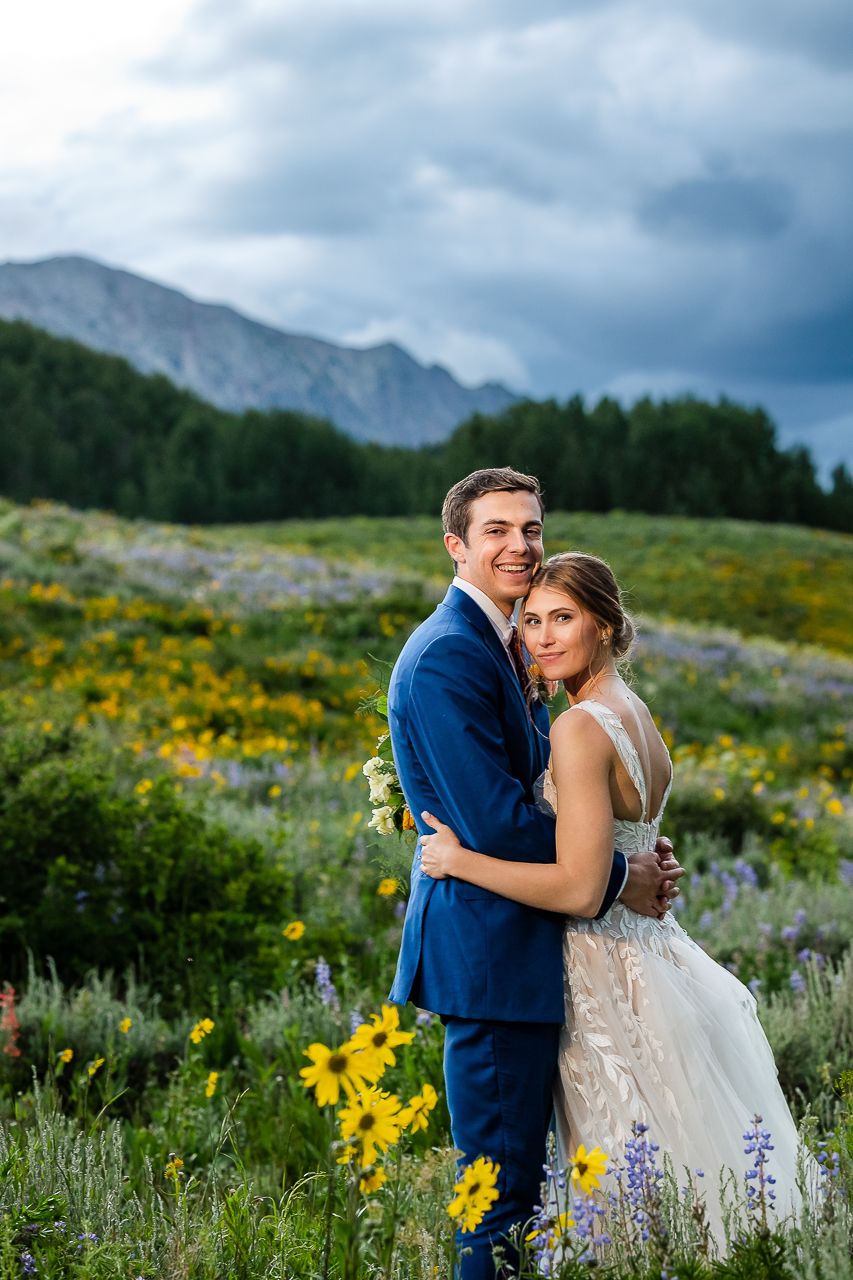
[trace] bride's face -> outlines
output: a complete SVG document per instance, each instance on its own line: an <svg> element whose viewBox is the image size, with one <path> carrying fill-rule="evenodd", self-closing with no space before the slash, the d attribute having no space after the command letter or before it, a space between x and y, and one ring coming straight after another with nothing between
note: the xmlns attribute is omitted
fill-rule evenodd
<svg viewBox="0 0 853 1280"><path fill-rule="evenodd" d="M543 587L532 591L523 611L524 641L546 679L574 682L576 677L582 677L581 684L592 674L592 667L600 664L600 628L591 615L583 610L571 597L561 592Z"/></svg>

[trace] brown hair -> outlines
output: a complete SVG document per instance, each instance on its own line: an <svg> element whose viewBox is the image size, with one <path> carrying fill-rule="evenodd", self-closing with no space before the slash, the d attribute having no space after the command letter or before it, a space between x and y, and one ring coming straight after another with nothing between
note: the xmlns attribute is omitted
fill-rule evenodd
<svg viewBox="0 0 853 1280"><path fill-rule="evenodd" d="M545 588L566 594L594 619L601 629L610 632L608 647L616 660L628 658L635 636L635 626L622 601L622 593L608 564L602 558L578 552L568 552L555 555L542 564L531 582L527 600L534 589Z"/></svg>
<svg viewBox="0 0 853 1280"><path fill-rule="evenodd" d="M458 482L448 491L442 507L442 520L444 532L457 536L466 544L471 521L471 507L476 500L489 492L528 492L535 495L539 503L540 515L544 514L544 505L542 501L539 482L536 477L520 473L509 467L478 470Z"/></svg>

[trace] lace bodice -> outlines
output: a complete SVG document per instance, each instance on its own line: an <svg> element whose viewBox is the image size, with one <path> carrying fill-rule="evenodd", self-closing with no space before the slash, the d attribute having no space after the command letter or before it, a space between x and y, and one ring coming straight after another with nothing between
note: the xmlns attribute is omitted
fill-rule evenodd
<svg viewBox="0 0 853 1280"><path fill-rule="evenodd" d="M643 816L647 819L647 788L638 753L620 717L609 708L591 699L575 704L572 710L582 710L591 715L609 736L641 799ZM653 819L634 822L621 819L614 819L615 846L629 858L633 853L654 849L661 821L672 785L672 768L670 768L670 778L657 815ZM557 807L557 791L548 767L534 785L537 806L556 817Z"/></svg>

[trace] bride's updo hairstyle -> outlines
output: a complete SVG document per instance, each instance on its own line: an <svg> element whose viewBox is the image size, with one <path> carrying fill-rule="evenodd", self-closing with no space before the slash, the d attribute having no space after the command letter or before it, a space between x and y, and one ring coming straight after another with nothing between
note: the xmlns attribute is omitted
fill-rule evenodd
<svg viewBox="0 0 853 1280"><path fill-rule="evenodd" d="M599 557L577 552L567 552L554 555L543 563L533 579L522 607L522 613L533 591L542 588L562 593L568 596L598 624L601 633L609 634L609 642L607 647L618 664L627 664L635 637L635 626L622 601L622 593L608 564Z"/></svg>

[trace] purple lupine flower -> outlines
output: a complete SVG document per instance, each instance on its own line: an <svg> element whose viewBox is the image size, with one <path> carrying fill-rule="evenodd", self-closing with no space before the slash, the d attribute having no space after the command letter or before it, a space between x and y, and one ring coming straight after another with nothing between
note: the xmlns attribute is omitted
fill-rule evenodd
<svg viewBox="0 0 853 1280"><path fill-rule="evenodd" d="M423 1010L419 1010L416 1019L416 1025L419 1026L431 1027L432 1021L432 1015L429 1011Z"/></svg>
<svg viewBox="0 0 853 1280"><path fill-rule="evenodd" d="M760 932L767 937L772 937L773 933L773 926L766 923L758 922L757 927Z"/></svg>
<svg viewBox="0 0 853 1280"><path fill-rule="evenodd" d="M28 1250L24 1250L20 1256L20 1260L23 1266L25 1274L29 1276L38 1274L38 1270L36 1262L33 1256Z"/></svg>
<svg viewBox="0 0 853 1280"><path fill-rule="evenodd" d="M809 962L812 952L807 947L797 953L797 960L804 964Z"/></svg>
<svg viewBox="0 0 853 1280"><path fill-rule="evenodd" d="M761 979L756 976L752 978L748 984L748 988L756 999L757 997L759 988L761 987L762 983Z"/></svg>
<svg viewBox="0 0 853 1280"><path fill-rule="evenodd" d="M579 1238L587 1243L587 1247L578 1259L579 1263L595 1261L595 1249L610 1243L610 1236L606 1233L596 1235L594 1231L595 1219L603 1215L606 1211L604 1206L596 1203L593 1197L583 1199L578 1198L573 1200L574 1231Z"/></svg>
<svg viewBox="0 0 853 1280"><path fill-rule="evenodd" d="M806 982L804 978L797 969L790 974L790 986L795 992L802 993L806 988Z"/></svg>
<svg viewBox="0 0 853 1280"><path fill-rule="evenodd" d="M818 1142L818 1154L817 1159L820 1166L821 1175L829 1180L822 1187L824 1198L830 1194L832 1179L837 1177L840 1171L840 1156L838 1151L827 1150L829 1140L835 1139L835 1131L827 1131L826 1140Z"/></svg>
<svg viewBox="0 0 853 1280"><path fill-rule="evenodd" d="M798 925L786 926L781 930L781 936L784 941L794 941L799 937L800 929Z"/></svg>
<svg viewBox="0 0 853 1280"><path fill-rule="evenodd" d="M707 929L711 927L713 923L713 912L709 910L703 913L700 919L699 924L700 928Z"/></svg>
<svg viewBox="0 0 853 1280"><path fill-rule="evenodd" d="M405 917L407 909L407 904L402 901L398 901L395 906L394 913L396 918L399 920Z"/></svg>
<svg viewBox="0 0 853 1280"><path fill-rule="evenodd" d="M656 1166L655 1154L660 1148L647 1137L649 1126L636 1121L633 1126L633 1137L627 1140L625 1146L627 1169L627 1197L634 1222L639 1226L642 1240L647 1241L652 1231L658 1232L662 1229L660 1210L660 1185L664 1172Z"/></svg>
<svg viewBox="0 0 853 1280"><path fill-rule="evenodd" d="M350 1017L350 1027L351 1035L354 1035L360 1025L361 1026L365 1021L365 1020L358 1009L352 1009Z"/></svg>
<svg viewBox="0 0 853 1280"><path fill-rule="evenodd" d="M331 968L322 956L317 959L315 970L315 981L323 1005L338 1011L339 1003L336 989L331 980Z"/></svg>
<svg viewBox="0 0 853 1280"><path fill-rule="evenodd" d="M768 1153L775 1148L770 1141L771 1135L769 1131L761 1129L762 1116L755 1114L752 1131L742 1135L746 1144L744 1154L756 1154L752 1166L745 1174L747 1185L747 1208L761 1212L763 1227L767 1225L766 1217L767 1207L774 1208L775 1192L771 1189L776 1179L767 1173L765 1168L770 1158Z"/></svg>
<svg viewBox="0 0 853 1280"><path fill-rule="evenodd" d="M738 858L734 865L736 870L741 876L744 882L755 888L759 887L759 878L755 869L742 858Z"/></svg>
<svg viewBox="0 0 853 1280"><path fill-rule="evenodd" d="M812 958L818 970L822 971L825 966L826 958L822 953L813 951Z"/></svg>
<svg viewBox="0 0 853 1280"><path fill-rule="evenodd" d="M805 909L798 909L794 915L794 922L800 929L805 923L807 914Z"/></svg>
<svg viewBox="0 0 853 1280"><path fill-rule="evenodd" d="M840 858L837 869L838 875L842 882L849 886L853 884L853 861Z"/></svg>

